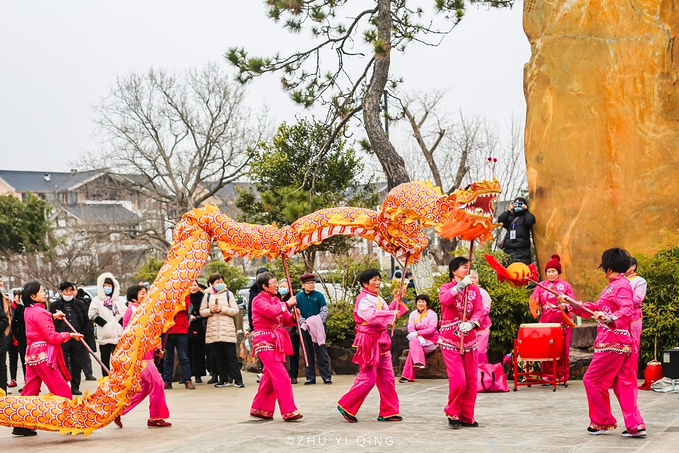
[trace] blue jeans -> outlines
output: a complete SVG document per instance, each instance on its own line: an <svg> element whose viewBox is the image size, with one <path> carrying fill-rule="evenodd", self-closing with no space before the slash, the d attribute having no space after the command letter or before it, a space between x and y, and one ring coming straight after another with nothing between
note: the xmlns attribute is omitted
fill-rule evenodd
<svg viewBox="0 0 679 453"><path fill-rule="evenodd" d="M182 382L191 382L191 368L188 353L188 334L168 334L165 346L163 377L164 382L172 384L174 368L174 351L176 347L181 372Z"/></svg>

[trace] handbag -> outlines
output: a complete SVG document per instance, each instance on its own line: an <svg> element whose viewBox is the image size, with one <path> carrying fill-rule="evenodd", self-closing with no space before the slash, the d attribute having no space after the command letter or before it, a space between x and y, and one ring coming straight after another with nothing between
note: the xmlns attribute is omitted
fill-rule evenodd
<svg viewBox="0 0 679 453"><path fill-rule="evenodd" d="M506 377L501 363L486 363L478 365L477 392L508 392L509 390Z"/></svg>

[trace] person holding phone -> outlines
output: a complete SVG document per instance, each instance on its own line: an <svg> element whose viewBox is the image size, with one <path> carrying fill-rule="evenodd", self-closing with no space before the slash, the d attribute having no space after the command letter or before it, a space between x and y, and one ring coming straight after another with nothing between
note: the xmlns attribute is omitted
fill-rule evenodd
<svg viewBox="0 0 679 453"><path fill-rule="evenodd" d="M527 201L522 197L516 197L510 204L509 209L501 214L498 218L498 222L507 230L506 235L500 246L505 252L512 257L513 261L522 262L525 264L531 264L530 233L531 229L536 221L535 217L529 210Z"/></svg>

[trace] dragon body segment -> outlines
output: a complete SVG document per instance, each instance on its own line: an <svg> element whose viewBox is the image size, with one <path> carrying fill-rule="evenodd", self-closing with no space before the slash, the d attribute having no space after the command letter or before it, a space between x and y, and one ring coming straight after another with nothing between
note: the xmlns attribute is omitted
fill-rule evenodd
<svg viewBox="0 0 679 453"><path fill-rule="evenodd" d="M99 379L97 390L71 400L49 394L41 396L6 396L0 389L0 425L22 427L88 435L93 431L110 423L123 409L140 386L140 376L146 351L156 348L159 336L171 326L191 283L196 280L209 257L209 249L214 239L228 262L233 256L253 258L264 257L271 259L281 256L290 257L310 246L336 235L352 235L375 241L381 248L399 258L409 257L416 262L429 241L421 229L434 226L441 235L466 239L488 239L494 226L492 215L493 203L501 191L499 183L495 180L478 182L445 196L429 184L413 182L400 185L390 192L378 210L349 207L327 208L305 216L290 225L280 228L270 225L258 225L236 222L212 206L195 209L185 214L174 229L172 246L165 262L149 291L149 298L133 316L111 358L110 376Z"/></svg>

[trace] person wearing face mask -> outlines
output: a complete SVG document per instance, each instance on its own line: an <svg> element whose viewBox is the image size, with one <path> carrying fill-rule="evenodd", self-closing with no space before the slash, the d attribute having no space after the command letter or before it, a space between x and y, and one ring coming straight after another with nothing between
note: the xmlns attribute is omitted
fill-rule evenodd
<svg viewBox="0 0 679 453"><path fill-rule="evenodd" d="M403 371L399 382L403 383L415 381L414 367L424 369L426 365L425 359L425 355L436 350L438 338L438 318L437 313L428 308L431 302L429 296L425 294L421 294L416 297L416 310L411 312L407 326L408 329L409 351Z"/></svg>
<svg viewBox="0 0 679 453"><path fill-rule="evenodd" d="M530 298L536 302L540 313L539 323L560 323L564 339L564 347L560 358L558 364L556 376L559 382L567 382L569 375L569 357L571 334L571 324L565 320L564 315L572 320L572 314L560 311L557 296L537 286ZM541 282L541 285L572 298L575 298L573 290L570 284L561 279L562 268L560 262L560 256L554 253L544 267L547 279ZM551 361L542 361L542 372L548 375L553 375L553 365Z"/></svg>
<svg viewBox="0 0 679 453"><path fill-rule="evenodd" d="M87 314L87 310L83 302L75 297L77 290L74 284L70 282L65 281L60 284L59 288L60 298L50 304L50 311L53 313L60 311L65 314L65 318L74 328L79 333L85 335L85 331L89 322ZM73 395L83 395L79 389L81 381L81 373L85 360L88 360L88 352L80 341L72 339L60 345L71 377L71 391ZM54 322L56 331L70 333L71 331L67 324L62 320L56 318Z"/></svg>
<svg viewBox="0 0 679 453"><path fill-rule="evenodd" d="M124 312L126 308L123 302L119 300L119 295L120 287L118 282L111 273L102 273L97 280L97 295L93 298L88 311L88 316L97 326L97 337L101 358L106 367L110 369L110 357L118 341L122 335L123 329L122 325ZM102 376L108 376L108 374L102 367Z"/></svg>
<svg viewBox="0 0 679 453"><path fill-rule="evenodd" d="M507 230L506 235L500 246L513 260L527 264L531 264L530 236L530 232L532 227L536 221L535 216L529 212L527 201L522 197L518 197L510 203L510 208L498 217L498 221Z"/></svg>
<svg viewBox="0 0 679 453"><path fill-rule="evenodd" d="M205 290L199 314L207 319L205 336L207 345L212 349L215 359L218 376L218 381L214 386L220 388L230 386L233 381L236 388L243 388L244 386L236 351L237 335L234 317L240 313L234 295L227 289L222 276L217 273L210 275L208 280L209 288Z"/></svg>

